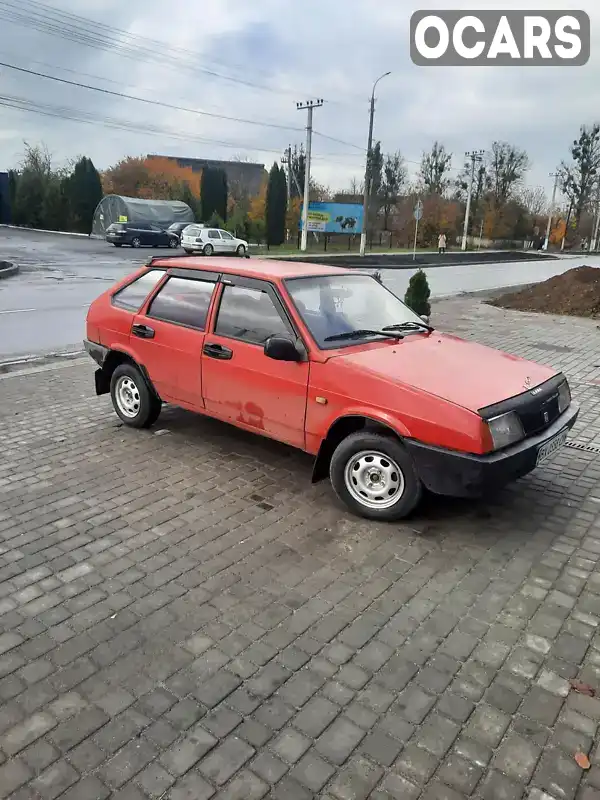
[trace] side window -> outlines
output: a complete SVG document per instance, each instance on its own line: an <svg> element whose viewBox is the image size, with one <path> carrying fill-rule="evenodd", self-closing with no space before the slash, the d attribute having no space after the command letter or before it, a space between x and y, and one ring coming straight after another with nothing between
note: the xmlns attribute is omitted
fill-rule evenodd
<svg viewBox="0 0 600 800"><path fill-rule="evenodd" d="M170 277L152 301L147 316L169 322L204 330L211 297L216 284L212 282L201 281L175 277Z"/></svg>
<svg viewBox="0 0 600 800"><path fill-rule="evenodd" d="M141 308L149 294L164 275L164 270L158 270L154 269L144 273L138 278L113 295L112 301L113 305L132 311L137 312Z"/></svg>
<svg viewBox="0 0 600 800"><path fill-rule="evenodd" d="M257 289L238 286L225 286L221 299L215 330L216 334L257 344L262 344L272 335L293 335L291 328L282 318L273 301L267 292Z"/></svg>
<svg viewBox="0 0 600 800"><path fill-rule="evenodd" d="M219 239L221 238L218 230L209 230L208 233L208 237L211 239Z"/></svg>
<svg viewBox="0 0 600 800"><path fill-rule="evenodd" d="M233 236L229 233L225 231L220 231L221 237L224 239L228 240L232 240L233 238Z"/></svg>

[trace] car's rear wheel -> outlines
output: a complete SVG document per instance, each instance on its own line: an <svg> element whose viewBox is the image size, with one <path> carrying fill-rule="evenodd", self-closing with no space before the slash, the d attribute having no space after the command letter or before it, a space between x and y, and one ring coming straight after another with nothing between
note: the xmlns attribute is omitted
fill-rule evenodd
<svg viewBox="0 0 600 800"><path fill-rule="evenodd" d="M168 245L169 248L173 249L177 248L179 243L178 242L176 239L170 237Z"/></svg>
<svg viewBox="0 0 600 800"><path fill-rule="evenodd" d="M214 247L210 244L206 244L203 249L203 254L206 256L210 256L212 255L214 251Z"/></svg>
<svg viewBox="0 0 600 800"><path fill-rule="evenodd" d="M236 250L236 254L240 257L244 257L246 252L246 247L243 245L239 245Z"/></svg>
<svg viewBox="0 0 600 800"><path fill-rule="evenodd" d="M373 520L392 521L407 517L421 500L422 485L410 456L399 440L394 437L371 433L358 432L347 437L336 448L330 463L330 479L336 494L351 510L359 515Z"/></svg>
<svg viewBox="0 0 600 800"><path fill-rule="evenodd" d="M137 237L136 237L132 239L131 246L134 248L139 248L141 245L141 240Z"/></svg>
<svg viewBox="0 0 600 800"><path fill-rule="evenodd" d="M111 397L116 413L126 425L138 428L148 428L157 420L161 410L161 401L153 394L140 371L135 365L127 363L116 367L111 378Z"/></svg>

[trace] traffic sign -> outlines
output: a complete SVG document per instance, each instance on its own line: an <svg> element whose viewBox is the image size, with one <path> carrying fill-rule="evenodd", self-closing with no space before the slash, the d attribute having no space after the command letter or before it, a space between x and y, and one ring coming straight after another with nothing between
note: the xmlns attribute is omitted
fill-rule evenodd
<svg viewBox="0 0 600 800"><path fill-rule="evenodd" d="M419 221L422 217L423 213L423 203L419 200L418 200L416 206L415 204L414 212L414 216L415 220Z"/></svg>

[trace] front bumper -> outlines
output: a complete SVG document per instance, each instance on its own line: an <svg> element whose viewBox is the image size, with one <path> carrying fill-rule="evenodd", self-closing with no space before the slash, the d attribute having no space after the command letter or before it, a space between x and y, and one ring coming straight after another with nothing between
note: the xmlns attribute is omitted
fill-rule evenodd
<svg viewBox="0 0 600 800"><path fill-rule="evenodd" d="M413 458L420 478L427 489L437 494L458 497L475 497L502 486L527 474L536 467L538 454L541 447L562 432L572 428L579 414L579 407L572 402L568 409L549 427L540 434L526 439L501 451L484 455L468 454L427 445L415 440L405 440L405 444Z"/></svg>

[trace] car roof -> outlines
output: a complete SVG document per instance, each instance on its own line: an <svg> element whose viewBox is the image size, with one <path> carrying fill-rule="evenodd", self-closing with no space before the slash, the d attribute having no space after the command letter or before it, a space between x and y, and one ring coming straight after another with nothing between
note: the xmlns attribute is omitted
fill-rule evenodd
<svg viewBox="0 0 600 800"><path fill-rule="evenodd" d="M280 261L272 259L240 259L234 261L230 258L181 256L159 257L150 259L149 266L158 267L184 269L232 274L255 279L270 280L281 278L328 276L347 274L358 274L359 271L341 267L309 263L298 260L288 261Z"/></svg>

